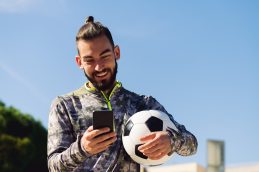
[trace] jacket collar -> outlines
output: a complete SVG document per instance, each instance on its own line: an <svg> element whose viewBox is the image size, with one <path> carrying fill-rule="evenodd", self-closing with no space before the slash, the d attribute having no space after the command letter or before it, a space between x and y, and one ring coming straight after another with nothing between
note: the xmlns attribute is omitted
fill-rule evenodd
<svg viewBox="0 0 259 172"><path fill-rule="evenodd" d="M110 99L111 97L117 89L122 87L122 83L118 81L116 81L115 85L112 90L108 98L105 93L103 91L99 90L90 84L89 80L88 82L85 83L84 86L87 91L91 93L100 93L106 98Z"/></svg>

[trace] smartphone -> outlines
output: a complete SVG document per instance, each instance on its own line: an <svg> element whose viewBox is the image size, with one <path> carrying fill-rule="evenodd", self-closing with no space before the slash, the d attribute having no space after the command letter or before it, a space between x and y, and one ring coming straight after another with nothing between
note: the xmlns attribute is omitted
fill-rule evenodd
<svg viewBox="0 0 259 172"><path fill-rule="evenodd" d="M102 110L100 111L94 111L93 114L93 129L97 129L101 128L108 127L110 128L110 132L111 132L115 131L114 120L114 118L113 111L108 111Z"/></svg>

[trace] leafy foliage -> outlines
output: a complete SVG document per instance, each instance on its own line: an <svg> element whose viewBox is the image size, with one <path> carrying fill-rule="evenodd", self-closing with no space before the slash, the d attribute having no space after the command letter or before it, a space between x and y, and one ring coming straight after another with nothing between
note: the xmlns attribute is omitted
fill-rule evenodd
<svg viewBox="0 0 259 172"><path fill-rule="evenodd" d="M0 172L24 172L22 171L30 172L35 171L39 172L43 172L47 171L47 159L46 154L47 150L47 132L40 122L35 120L33 117L27 114L24 114L15 108L13 107L6 107L4 103L0 101Z"/></svg>

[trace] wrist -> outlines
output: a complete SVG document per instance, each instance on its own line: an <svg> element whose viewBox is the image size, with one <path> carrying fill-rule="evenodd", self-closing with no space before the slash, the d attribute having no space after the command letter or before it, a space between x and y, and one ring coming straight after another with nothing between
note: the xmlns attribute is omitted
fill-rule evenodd
<svg viewBox="0 0 259 172"><path fill-rule="evenodd" d="M171 145L170 152L166 155L171 156L174 152L174 145L173 134L169 131L167 131L167 134L170 140L170 147Z"/></svg>
<svg viewBox="0 0 259 172"><path fill-rule="evenodd" d="M83 137L81 137L80 144L81 150L86 153L87 152L84 147L83 141Z"/></svg>
<svg viewBox="0 0 259 172"><path fill-rule="evenodd" d="M79 149L81 153L82 154L88 157L92 156L91 155L90 153L85 150L83 140L83 135L82 135L78 138L80 138L79 141Z"/></svg>
<svg viewBox="0 0 259 172"><path fill-rule="evenodd" d="M178 152L181 148L184 143L184 140L181 134L182 133L175 132L177 131L172 130L169 128L166 130L170 138L171 144L171 150L170 155L174 152Z"/></svg>

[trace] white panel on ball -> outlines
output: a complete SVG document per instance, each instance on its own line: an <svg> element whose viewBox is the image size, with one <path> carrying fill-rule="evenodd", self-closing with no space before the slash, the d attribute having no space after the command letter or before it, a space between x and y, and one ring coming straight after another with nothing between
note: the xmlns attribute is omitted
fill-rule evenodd
<svg viewBox="0 0 259 172"><path fill-rule="evenodd" d="M150 133L149 129L147 128L145 124L141 123L143 124L141 124L137 123L139 124L134 124L134 126L131 131L130 133L130 137L133 141L135 144L139 144L144 143L140 141L140 137L147 135L149 133Z"/></svg>
<svg viewBox="0 0 259 172"><path fill-rule="evenodd" d="M126 151L127 152L128 152L132 155L134 155L135 151L135 144L132 140L131 137L122 137L122 141L128 144L127 145L127 146L124 147Z"/></svg>
<svg viewBox="0 0 259 172"><path fill-rule="evenodd" d="M147 112L149 111L145 111L142 113L136 113L132 116L131 117L131 121L135 124L139 123L143 123L143 121L146 121L149 117L150 119L150 113Z"/></svg>

